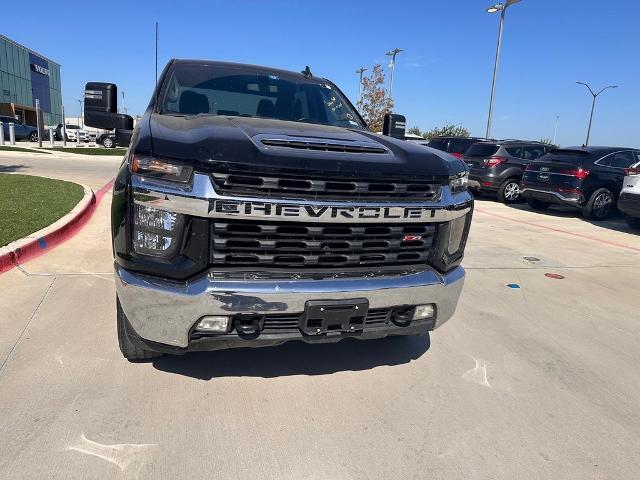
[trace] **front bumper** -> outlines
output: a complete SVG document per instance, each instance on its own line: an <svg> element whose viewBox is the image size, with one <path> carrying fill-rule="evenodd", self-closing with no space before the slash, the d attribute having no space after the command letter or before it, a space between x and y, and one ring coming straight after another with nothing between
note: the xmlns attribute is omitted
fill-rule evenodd
<svg viewBox="0 0 640 480"><path fill-rule="evenodd" d="M620 211L624 214L630 217L636 218L640 218L640 194L635 194L626 192L622 192L619 197L617 206Z"/></svg>
<svg viewBox="0 0 640 480"><path fill-rule="evenodd" d="M193 350L211 350L245 346L249 347L275 345L291 340L303 340L311 343L337 341L343 338L354 337L363 339L384 337L390 335L409 335L425 333L442 325L454 314L463 285L465 273L461 266L443 275L429 269L417 272L375 277L354 278L258 280L246 279L218 280L212 272L188 281L176 282L131 272L116 264L115 269L117 295L132 328L137 336L136 340L148 349L178 353ZM235 333L217 335L198 340L190 340L194 325L202 317L208 315L263 314L303 314L307 300L337 300L367 298L371 309L432 303L436 305L436 321L413 321L407 326L392 324L368 329L352 334L310 336L297 332L274 334L239 335Z"/></svg>

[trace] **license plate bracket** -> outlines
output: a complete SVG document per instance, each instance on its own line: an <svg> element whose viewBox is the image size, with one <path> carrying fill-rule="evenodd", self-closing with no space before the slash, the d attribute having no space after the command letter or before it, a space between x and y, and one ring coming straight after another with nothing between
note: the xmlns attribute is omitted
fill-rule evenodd
<svg viewBox="0 0 640 480"><path fill-rule="evenodd" d="M369 301L365 298L355 298L357 299L333 300L308 300L305 304L305 310L300 321L300 328L306 335L338 335L362 331L369 308Z"/></svg>

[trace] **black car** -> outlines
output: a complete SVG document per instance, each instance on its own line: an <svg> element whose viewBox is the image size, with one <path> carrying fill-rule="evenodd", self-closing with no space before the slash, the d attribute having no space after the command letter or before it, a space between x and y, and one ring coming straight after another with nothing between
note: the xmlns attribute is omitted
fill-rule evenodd
<svg viewBox="0 0 640 480"><path fill-rule="evenodd" d="M471 137L463 137L444 136L440 137L434 137L425 145L449 153L455 157L462 158L466 150L472 145L477 142L484 140L483 138Z"/></svg>
<svg viewBox="0 0 640 480"><path fill-rule="evenodd" d="M117 145L116 139L116 135L115 134L110 132L111 133L104 133L97 136L96 142L106 148L115 148Z"/></svg>
<svg viewBox="0 0 640 480"><path fill-rule="evenodd" d="M521 187L522 195L533 209L546 209L552 204L566 205L580 208L585 218L599 220L609 217L616 210L616 201L622 189L625 170L640 162L640 150L620 147L572 147L552 150L545 156L529 164L525 172Z"/></svg>
<svg viewBox="0 0 640 480"><path fill-rule="evenodd" d="M505 140L501 141L486 141L475 143L465 152L464 159L470 169L469 188L476 193L492 192L497 194L498 200L504 203L514 203L520 200L520 184L525 168L529 162L538 158L547 153L552 146L538 142L514 140Z"/></svg>

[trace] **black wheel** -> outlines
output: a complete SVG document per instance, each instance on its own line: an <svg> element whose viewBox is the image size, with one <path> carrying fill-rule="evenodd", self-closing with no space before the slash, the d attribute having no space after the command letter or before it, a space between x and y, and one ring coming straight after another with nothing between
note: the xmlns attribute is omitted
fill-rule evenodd
<svg viewBox="0 0 640 480"><path fill-rule="evenodd" d="M38 140L38 133L36 132L31 132L29 136L29 141L32 142L37 142Z"/></svg>
<svg viewBox="0 0 640 480"><path fill-rule="evenodd" d="M162 353L147 350L140 348L131 341L130 337L133 333L127 317L121 307L119 300L117 298L117 330L119 347L124 357L128 360L133 362L150 360L156 358L161 357Z"/></svg>
<svg viewBox="0 0 640 480"><path fill-rule="evenodd" d="M615 209L615 199L613 193L607 188L600 188L593 192L589 199L582 209L582 213L585 218L598 221L600 220L604 220L611 216Z"/></svg>
<svg viewBox="0 0 640 480"><path fill-rule="evenodd" d="M627 223L631 228L636 229L640 229L640 218L636 218L628 216L625 217Z"/></svg>
<svg viewBox="0 0 640 480"><path fill-rule="evenodd" d="M115 148L115 143L113 139L109 137L105 137L102 142L103 147L108 148Z"/></svg>
<svg viewBox="0 0 640 480"><path fill-rule="evenodd" d="M528 200L527 198L527 204L532 208L535 210L546 210L550 205L550 203L538 200L533 198L529 198Z"/></svg>
<svg viewBox="0 0 640 480"><path fill-rule="evenodd" d="M507 204L511 204L515 203L520 200L520 183L519 179L515 178L510 178L501 184L497 192L497 197L500 202Z"/></svg>

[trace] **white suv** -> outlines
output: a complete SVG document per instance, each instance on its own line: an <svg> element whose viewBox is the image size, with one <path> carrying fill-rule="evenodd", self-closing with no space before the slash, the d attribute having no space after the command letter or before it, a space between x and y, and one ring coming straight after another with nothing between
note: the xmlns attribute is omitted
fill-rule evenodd
<svg viewBox="0 0 640 480"><path fill-rule="evenodd" d="M623 187L618 200L618 208L625 216L628 224L633 228L640 229L640 164L637 164L633 167L625 169L625 176L623 182Z"/></svg>
<svg viewBox="0 0 640 480"><path fill-rule="evenodd" d="M67 137L69 141L78 141L78 137L82 141L87 142L90 140L89 133L83 130L77 125L72 125L66 124L66 131Z"/></svg>

